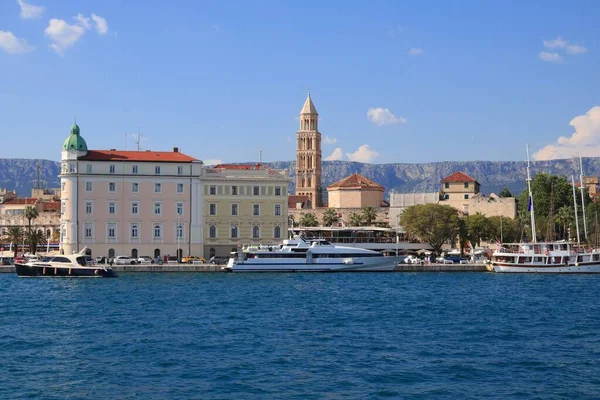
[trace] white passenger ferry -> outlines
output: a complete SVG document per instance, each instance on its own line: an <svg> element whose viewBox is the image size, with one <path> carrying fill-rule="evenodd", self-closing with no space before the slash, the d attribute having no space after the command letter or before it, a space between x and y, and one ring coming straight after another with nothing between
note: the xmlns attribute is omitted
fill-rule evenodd
<svg viewBox="0 0 600 400"><path fill-rule="evenodd" d="M393 271L403 257L385 256L376 251L352 247L336 246L323 239L307 240L299 236L292 239L284 240L282 244L269 246L265 245L245 245L232 255L225 269L232 272L299 272L370 271Z"/></svg>

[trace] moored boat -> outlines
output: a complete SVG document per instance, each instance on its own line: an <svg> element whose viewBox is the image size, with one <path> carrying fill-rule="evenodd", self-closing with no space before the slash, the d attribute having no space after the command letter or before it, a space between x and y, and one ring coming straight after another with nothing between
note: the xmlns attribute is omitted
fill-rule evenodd
<svg viewBox="0 0 600 400"><path fill-rule="evenodd" d="M70 255L58 255L45 258L41 261L15 262L15 268L16 272L19 277L117 277L116 272L111 268L89 265L85 256L85 249L78 253Z"/></svg>

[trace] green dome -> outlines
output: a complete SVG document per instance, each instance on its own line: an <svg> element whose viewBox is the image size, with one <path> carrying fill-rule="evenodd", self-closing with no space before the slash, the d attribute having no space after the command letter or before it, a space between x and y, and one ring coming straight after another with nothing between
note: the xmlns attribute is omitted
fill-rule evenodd
<svg viewBox="0 0 600 400"><path fill-rule="evenodd" d="M78 125L74 124L71 128L71 133L65 141L63 145L63 150L68 150L87 151L87 145L84 139L80 135L80 130Z"/></svg>

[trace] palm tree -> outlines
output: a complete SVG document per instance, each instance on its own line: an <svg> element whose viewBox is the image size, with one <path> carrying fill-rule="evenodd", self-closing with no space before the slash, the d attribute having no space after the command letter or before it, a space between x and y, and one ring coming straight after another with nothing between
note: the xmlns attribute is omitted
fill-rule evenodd
<svg viewBox="0 0 600 400"><path fill-rule="evenodd" d="M307 227L314 227L318 226L318 221L314 214L310 213L308 213L303 215L299 222L300 226Z"/></svg>
<svg viewBox="0 0 600 400"><path fill-rule="evenodd" d="M29 245L29 250L32 254L36 255L37 246L39 245L43 245L47 244L47 239L44 233L40 230L34 230L29 233L26 233L26 238Z"/></svg>
<svg viewBox="0 0 600 400"><path fill-rule="evenodd" d="M335 209L331 208L327 208L323 213L323 217L322 219L324 227L325 226L333 226L333 224L339 221L339 218L337 213Z"/></svg>
<svg viewBox="0 0 600 400"><path fill-rule="evenodd" d="M20 227L17 226L13 227L9 227L5 232L2 238L2 241L7 244L11 243L13 246L13 257L16 258L18 251L18 246L21 242L24 236L23 230Z"/></svg>
<svg viewBox="0 0 600 400"><path fill-rule="evenodd" d="M33 219L36 219L39 215L37 208L33 206L27 206L25 209L24 213L25 217L28 221L28 233L31 233L31 223Z"/></svg>
<svg viewBox="0 0 600 400"><path fill-rule="evenodd" d="M349 216L348 225L351 226L361 226L363 223L363 217L361 214L357 213L351 213Z"/></svg>
<svg viewBox="0 0 600 400"><path fill-rule="evenodd" d="M571 208L567 206L562 206L556 213L555 219L558 224L562 227L563 239L570 239L567 237L568 233L568 229L570 225L574 219L574 214Z"/></svg>
<svg viewBox="0 0 600 400"><path fill-rule="evenodd" d="M362 218L366 226L367 225L371 225L377 218L377 212L375 208L371 206L364 206L361 213L362 214Z"/></svg>

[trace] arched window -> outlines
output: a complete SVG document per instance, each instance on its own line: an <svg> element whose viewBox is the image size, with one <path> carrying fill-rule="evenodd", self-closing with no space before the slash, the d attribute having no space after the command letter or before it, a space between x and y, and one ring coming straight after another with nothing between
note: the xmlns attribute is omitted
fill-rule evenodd
<svg viewBox="0 0 600 400"><path fill-rule="evenodd" d="M50 238L51 234L51 233L50 229L47 229L46 232L46 237L49 238Z"/></svg>
<svg viewBox="0 0 600 400"><path fill-rule="evenodd" d="M275 226L274 229L274 238L277 239L281 238L281 228L279 226Z"/></svg>
<svg viewBox="0 0 600 400"><path fill-rule="evenodd" d="M155 225L154 226L154 239L158 239L161 238L161 226L157 224Z"/></svg>
<svg viewBox="0 0 600 400"><path fill-rule="evenodd" d="M41 235L42 234L42 230L40 229L37 230L38 235Z"/></svg>
<svg viewBox="0 0 600 400"><path fill-rule="evenodd" d="M210 248L209 251L209 257L211 257L211 258L215 256L216 253L215 248Z"/></svg>
<svg viewBox="0 0 600 400"><path fill-rule="evenodd" d="M160 248L159 250L158 248L154 250L154 257L157 258L155 257L160 257L161 253Z"/></svg>
<svg viewBox="0 0 600 400"><path fill-rule="evenodd" d="M252 237L256 239L258 239L260 236L260 230L258 226L256 225L254 225L252 229Z"/></svg>
<svg viewBox="0 0 600 400"><path fill-rule="evenodd" d="M217 237L216 228L216 226L215 225L211 225L209 228L209 238L213 239Z"/></svg>
<svg viewBox="0 0 600 400"><path fill-rule="evenodd" d="M108 257L110 258L114 258L115 256L115 250L111 248L112 249L109 249L108 253Z"/></svg>
<svg viewBox="0 0 600 400"><path fill-rule="evenodd" d="M232 224L231 227L231 238L238 238L238 226L234 224Z"/></svg>
<svg viewBox="0 0 600 400"><path fill-rule="evenodd" d="M138 250L136 249L132 249L131 252L131 257L135 259L139 258L138 257Z"/></svg>

